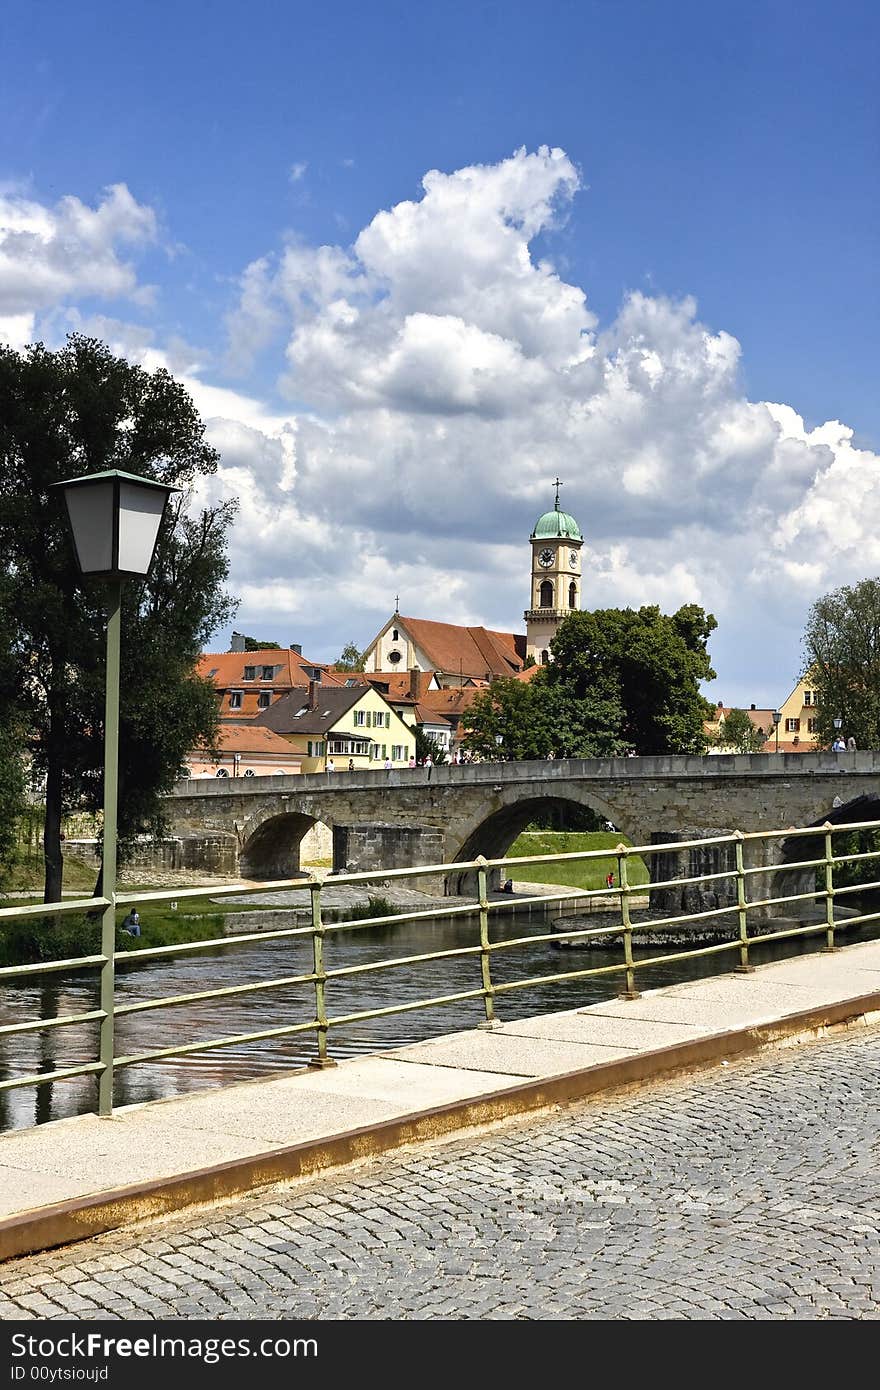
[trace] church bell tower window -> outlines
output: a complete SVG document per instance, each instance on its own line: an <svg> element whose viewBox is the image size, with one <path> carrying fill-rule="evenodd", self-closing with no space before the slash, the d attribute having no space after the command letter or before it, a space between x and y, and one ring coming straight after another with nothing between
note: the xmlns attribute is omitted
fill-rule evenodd
<svg viewBox="0 0 880 1390"><path fill-rule="evenodd" d="M552 582L548 580L544 580L540 586L540 597L539 606L542 608L552 608L554 603L553 586Z"/></svg>

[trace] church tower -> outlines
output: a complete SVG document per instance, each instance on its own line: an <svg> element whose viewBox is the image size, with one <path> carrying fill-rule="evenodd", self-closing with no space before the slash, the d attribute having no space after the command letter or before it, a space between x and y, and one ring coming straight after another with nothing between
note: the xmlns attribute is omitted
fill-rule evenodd
<svg viewBox="0 0 880 1390"><path fill-rule="evenodd" d="M560 624L570 611L580 609L581 593L581 552L583 540L578 524L570 515L559 510L559 482L557 478L554 510L544 513L536 523L530 539L532 549L531 606L524 613L527 628L526 645L527 655L532 656L537 664L546 664L550 659L550 643Z"/></svg>

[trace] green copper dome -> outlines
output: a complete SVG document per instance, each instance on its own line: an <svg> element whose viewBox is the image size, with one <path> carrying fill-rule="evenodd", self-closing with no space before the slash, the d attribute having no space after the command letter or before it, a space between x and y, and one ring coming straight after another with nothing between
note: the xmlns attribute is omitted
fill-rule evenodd
<svg viewBox="0 0 880 1390"><path fill-rule="evenodd" d="M545 513L538 520L534 528L533 539L556 538L566 538L572 540L582 541L582 536L578 524L571 515L557 509Z"/></svg>

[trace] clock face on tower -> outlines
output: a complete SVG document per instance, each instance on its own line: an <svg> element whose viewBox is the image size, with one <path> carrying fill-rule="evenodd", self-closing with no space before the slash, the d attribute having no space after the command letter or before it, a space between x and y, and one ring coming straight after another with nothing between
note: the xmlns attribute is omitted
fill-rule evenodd
<svg viewBox="0 0 880 1390"><path fill-rule="evenodd" d="M577 566L578 558L577 553L574 549L569 552L569 564L572 569L575 569Z"/></svg>
<svg viewBox="0 0 880 1390"><path fill-rule="evenodd" d="M547 568L553 564L555 558L554 551L548 548L545 548L539 553L538 558L539 564L543 567Z"/></svg>

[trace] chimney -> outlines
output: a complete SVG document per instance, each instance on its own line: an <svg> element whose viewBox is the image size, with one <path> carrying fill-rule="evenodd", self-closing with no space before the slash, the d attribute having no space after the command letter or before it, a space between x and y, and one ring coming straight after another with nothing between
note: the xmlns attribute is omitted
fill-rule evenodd
<svg viewBox="0 0 880 1390"><path fill-rule="evenodd" d="M414 666L410 670L410 680L408 694L413 700L418 700L419 694L419 668Z"/></svg>
<svg viewBox="0 0 880 1390"><path fill-rule="evenodd" d="M302 645L297 643L290 643L290 650L296 654L300 656L302 655Z"/></svg>
<svg viewBox="0 0 880 1390"><path fill-rule="evenodd" d="M234 630L231 637L231 645L229 649L231 653L244 653L246 649L245 640L245 636Z"/></svg>
<svg viewBox="0 0 880 1390"><path fill-rule="evenodd" d="M308 708L313 711L317 706L317 689L318 683L314 680L310 680L308 688Z"/></svg>
<svg viewBox="0 0 880 1390"><path fill-rule="evenodd" d="M717 703L717 708L719 709L723 709L723 701L719 700Z"/></svg>
<svg viewBox="0 0 880 1390"><path fill-rule="evenodd" d="M750 708L752 711L756 710L756 705L755 703L751 703Z"/></svg>

